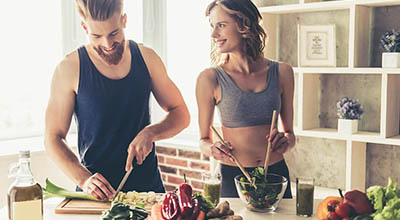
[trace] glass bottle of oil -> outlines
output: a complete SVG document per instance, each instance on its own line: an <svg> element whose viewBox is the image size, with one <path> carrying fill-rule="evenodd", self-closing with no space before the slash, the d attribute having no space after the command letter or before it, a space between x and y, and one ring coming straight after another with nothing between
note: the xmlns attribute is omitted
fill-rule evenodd
<svg viewBox="0 0 400 220"><path fill-rule="evenodd" d="M19 151L19 162L10 166L9 173L9 177L15 177L16 179L10 187L8 191L8 212L9 220L43 220L43 195L41 186L34 179L31 171L30 164L30 151Z"/></svg>

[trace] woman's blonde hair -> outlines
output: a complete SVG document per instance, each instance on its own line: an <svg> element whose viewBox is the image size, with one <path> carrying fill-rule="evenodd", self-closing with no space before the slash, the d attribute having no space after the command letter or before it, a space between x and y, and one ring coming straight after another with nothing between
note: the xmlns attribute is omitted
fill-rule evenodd
<svg viewBox="0 0 400 220"><path fill-rule="evenodd" d="M113 16L115 12L119 12L122 16L123 2L123 0L75 0L77 9L80 16L85 20L89 17L94 20L103 21L108 19Z"/></svg>
<svg viewBox="0 0 400 220"><path fill-rule="evenodd" d="M206 16L209 16L211 11L214 7L219 6L227 12L231 16L234 18L238 25L244 41L244 46L243 50L251 61L255 61L263 55L263 51L265 46L265 40L267 36L264 30L260 24L262 17L256 6L249 0L215 0L209 4L206 10ZM224 56L217 52L217 46L213 43L211 54L212 65L216 65L229 61L229 55Z"/></svg>

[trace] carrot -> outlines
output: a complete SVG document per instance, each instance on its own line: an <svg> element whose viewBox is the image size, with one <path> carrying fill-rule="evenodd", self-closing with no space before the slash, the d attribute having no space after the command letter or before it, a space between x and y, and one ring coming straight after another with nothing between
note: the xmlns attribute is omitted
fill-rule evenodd
<svg viewBox="0 0 400 220"><path fill-rule="evenodd" d="M152 220L163 220L163 218L161 212L162 205L160 204L156 204L152 206L151 212L151 216Z"/></svg>
<svg viewBox="0 0 400 220"><path fill-rule="evenodd" d="M205 212L201 210L200 211L200 212L196 219L197 220L204 220L205 216Z"/></svg>

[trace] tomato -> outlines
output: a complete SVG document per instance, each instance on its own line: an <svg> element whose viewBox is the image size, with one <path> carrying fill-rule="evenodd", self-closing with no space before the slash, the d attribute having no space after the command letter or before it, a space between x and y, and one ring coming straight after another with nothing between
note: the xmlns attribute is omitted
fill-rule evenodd
<svg viewBox="0 0 400 220"><path fill-rule="evenodd" d="M328 216L327 220L341 220L341 218L337 213L333 212L329 212L328 215Z"/></svg>
<svg viewBox="0 0 400 220"><path fill-rule="evenodd" d="M334 212L336 208L340 202L341 201L335 200L330 200L329 202L328 200L327 207L328 211L330 212Z"/></svg>
<svg viewBox="0 0 400 220"><path fill-rule="evenodd" d="M337 206L336 207L335 212L341 217L348 217L350 214L351 210L351 206L347 203L341 203Z"/></svg>

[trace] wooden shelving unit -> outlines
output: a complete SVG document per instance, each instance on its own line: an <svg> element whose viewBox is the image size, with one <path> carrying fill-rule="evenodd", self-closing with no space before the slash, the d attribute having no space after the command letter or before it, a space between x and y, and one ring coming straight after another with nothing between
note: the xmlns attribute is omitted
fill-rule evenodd
<svg viewBox="0 0 400 220"><path fill-rule="evenodd" d="M371 52L367 45L371 43L371 27L369 22L373 17L373 11L375 7L388 7L400 5L400 0L344 0L330 1L308 0L299 0L298 4L258 7L263 17L263 25L269 36L268 43L265 53L267 57L279 60L280 16L295 14L325 12L330 12L340 10L348 13L348 29L347 33L348 39L340 39L348 42L347 52L348 56L347 64L343 67L331 68L293 67L297 77L297 113L297 126L295 130L296 135L306 137L342 140L346 141L346 190L353 189L366 190L366 149L367 143L372 143L388 145L400 145L400 133L399 129L400 119L400 68L391 69L387 68L371 67L370 63ZM381 81L380 96L380 117L371 120L380 120L379 132L360 131L352 135L343 135L338 133L336 129L328 128L320 128L317 90L321 89L319 84L321 75L329 77L329 74L344 74L350 77L359 75L379 77Z"/></svg>

